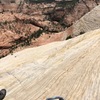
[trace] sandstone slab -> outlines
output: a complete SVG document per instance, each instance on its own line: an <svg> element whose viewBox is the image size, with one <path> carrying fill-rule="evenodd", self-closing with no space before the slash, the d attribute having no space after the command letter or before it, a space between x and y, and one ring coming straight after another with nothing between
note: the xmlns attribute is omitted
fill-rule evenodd
<svg viewBox="0 0 100 100"><path fill-rule="evenodd" d="M0 88L6 88L7 90L7 95L5 99L6 100L44 100L48 97L56 96L57 95L61 96L65 98L65 100L100 100L100 29L94 31L92 31L82 35L74 38L67 41L51 43L50 44L34 48L31 48L23 50L12 55L8 55L8 56L1 59L0 60Z"/></svg>

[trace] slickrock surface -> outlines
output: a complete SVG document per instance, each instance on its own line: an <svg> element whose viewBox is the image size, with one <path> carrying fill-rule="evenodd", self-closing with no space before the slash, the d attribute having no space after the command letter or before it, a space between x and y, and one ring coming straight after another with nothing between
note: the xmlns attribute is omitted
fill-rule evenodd
<svg viewBox="0 0 100 100"><path fill-rule="evenodd" d="M57 96L57 95L61 96L65 98L65 100L100 100L100 29L97 30L93 31L92 31L67 41L51 43L50 44L34 48L31 48L23 50L12 55L8 55L7 57L0 59L0 88L6 88L7 90L7 95L5 99L6 100L44 100L48 97Z"/></svg>

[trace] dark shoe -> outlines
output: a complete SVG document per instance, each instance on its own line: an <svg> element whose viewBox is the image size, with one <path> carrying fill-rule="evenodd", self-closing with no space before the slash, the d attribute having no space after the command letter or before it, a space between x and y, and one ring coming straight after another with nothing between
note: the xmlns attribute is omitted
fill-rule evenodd
<svg viewBox="0 0 100 100"><path fill-rule="evenodd" d="M48 98L45 100L65 100L61 97L57 96L52 98Z"/></svg>
<svg viewBox="0 0 100 100"><path fill-rule="evenodd" d="M6 90L5 89L1 89L3 90L0 90L0 100L3 100L5 98L6 94Z"/></svg>

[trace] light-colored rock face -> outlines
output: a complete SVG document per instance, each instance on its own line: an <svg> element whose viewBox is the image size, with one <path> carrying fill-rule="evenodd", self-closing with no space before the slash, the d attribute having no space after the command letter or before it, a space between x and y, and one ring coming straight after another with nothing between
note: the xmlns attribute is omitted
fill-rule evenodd
<svg viewBox="0 0 100 100"><path fill-rule="evenodd" d="M80 32L86 32L92 30L99 29L100 27L100 5L96 7L91 11L85 15L79 20L73 24L73 35L77 35L76 36L80 34Z"/></svg>
<svg viewBox="0 0 100 100"><path fill-rule="evenodd" d="M99 5L92 10L86 14L81 18L74 23L73 24L73 25L68 28L65 28L67 29L63 32L61 32L65 34L62 36L62 40L64 40L69 36L71 35L73 37L80 35L82 33L84 33L92 30L99 29L100 27L100 5Z"/></svg>
<svg viewBox="0 0 100 100"><path fill-rule="evenodd" d="M100 29L85 34L69 40L68 41L58 42L53 43L46 45L34 48L27 49L1 59L0 62L0 88L6 88L7 90L7 95L5 99L6 100L46 100L47 97L50 97L58 95L63 97L67 100L100 100Z"/></svg>

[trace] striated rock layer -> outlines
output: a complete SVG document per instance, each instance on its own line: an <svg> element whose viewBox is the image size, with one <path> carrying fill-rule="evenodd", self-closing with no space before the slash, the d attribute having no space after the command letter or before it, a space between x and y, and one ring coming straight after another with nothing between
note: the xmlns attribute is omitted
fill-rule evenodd
<svg viewBox="0 0 100 100"><path fill-rule="evenodd" d="M92 30L99 29L100 27L100 5L99 5L86 14L81 18L75 22L74 21L73 25L66 29L65 31L59 33L62 34L61 39L62 40L64 40L70 36L73 37L77 36L84 33Z"/></svg>
<svg viewBox="0 0 100 100"><path fill-rule="evenodd" d="M77 35L76 36L83 32L83 33L89 31L93 30L98 29L100 28L100 5L96 7L85 15L73 24L73 35Z"/></svg>
<svg viewBox="0 0 100 100"><path fill-rule="evenodd" d="M39 47L26 49L12 55L8 55L7 57L0 59L0 88L6 88L7 90L7 95L5 99L6 100L44 100L48 97L57 96L57 95L61 96L65 98L65 100L100 100L100 29L97 30L93 31L92 31L67 41L51 43L47 45L41 46Z"/></svg>

